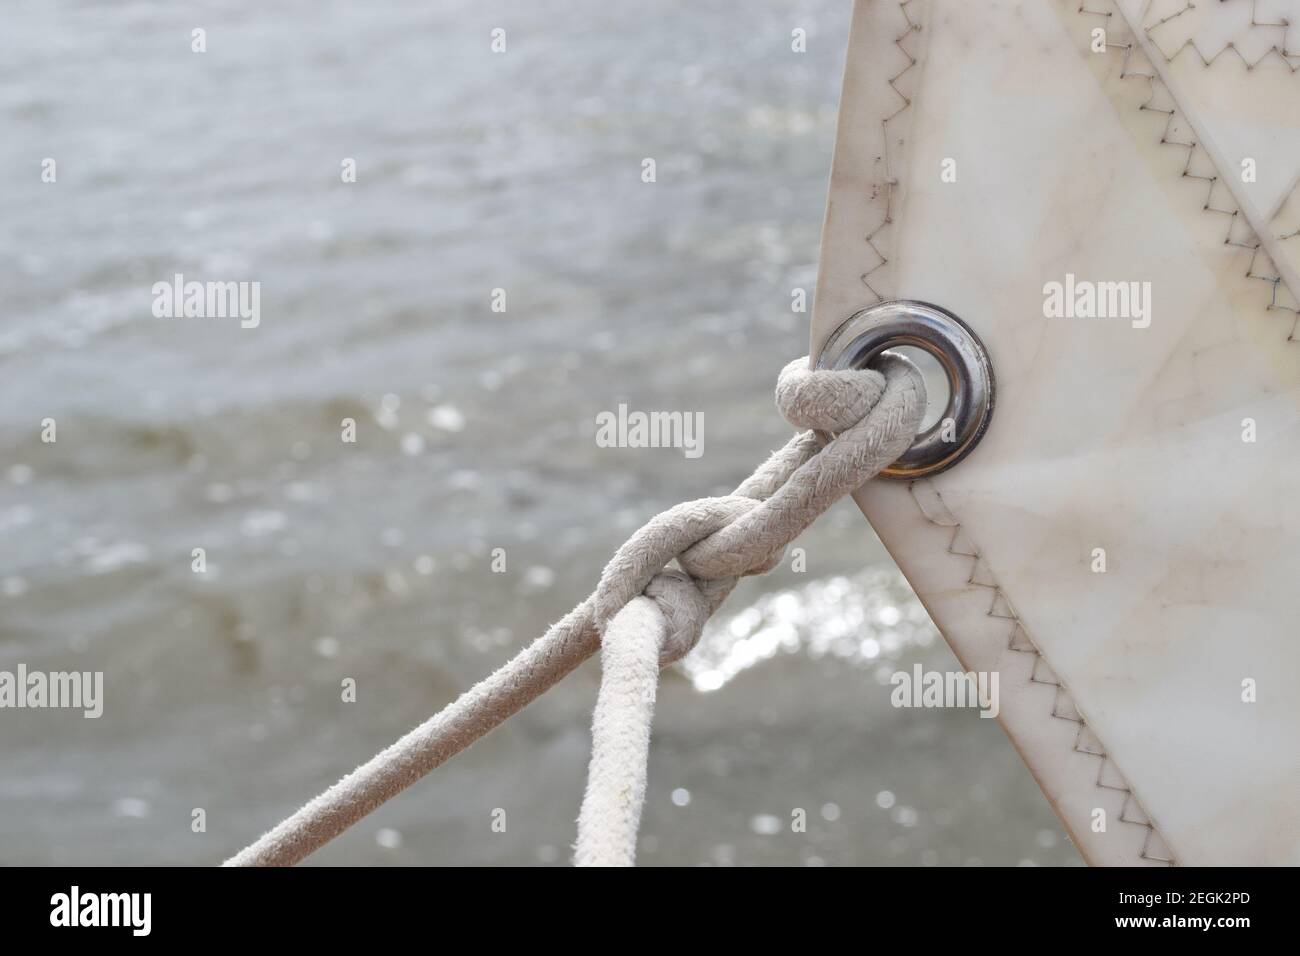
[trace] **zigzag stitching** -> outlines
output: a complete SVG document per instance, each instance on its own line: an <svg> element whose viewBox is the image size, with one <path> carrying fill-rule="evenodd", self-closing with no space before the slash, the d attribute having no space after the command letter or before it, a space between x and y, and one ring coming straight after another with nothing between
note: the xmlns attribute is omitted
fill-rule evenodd
<svg viewBox="0 0 1300 956"><path fill-rule="evenodd" d="M1228 51L1234 53L1247 70L1252 70L1271 55L1275 55L1293 73L1300 69L1300 51L1292 52L1286 49L1287 35L1290 25L1289 21L1265 22L1257 20L1257 0L1252 0L1251 26L1261 28L1279 28L1283 30L1282 46L1274 44L1255 61L1248 61L1232 40L1227 41L1224 47L1208 57L1190 37L1172 54L1167 53L1154 35L1154 31L1193 9L1194 5L1188 0L1183 8L1144 28L1148 36L1167 62L1171 62L1190 48L1197 54L1204 66L1209 67Z"/></svg>
<svg viewBox="0 0 1300 956"><path fill-rule="evenodd" d="M1209 159L1196 141L1184 142L1172 138L1171 133L1178 115L1177 109L1164 109L1151 105L1157 97L1157 84L1163 85L1159 78L1153 74L1130 69L1131 58L1135 48L1133 44L1108 44L1125 52L1120 74L1120 79L1146 79L1151 89L1150 96L1138 109L1166 115L1166 121L1159 140L1160 144L1186 148L1188 152L1181 176L1186 178L1199 179L1208 184L1202 210L1229 216L1229 221L1223 244L1251 250L1252 256L1245 275L1249 278L1270 282L1272 286L1270 303L1265 307L1265 311L1280 311L1290 313L1295 316L1285 342L1296 342L1300 323L1300 308L1293 308L1278 301L1278 289L1281 284L1281 277L1255 274L1254 267L1261 250L1261 245L1255 233L1247 227L1251 241L1244 242L1233 239L1234 226L1238 223L1239 209L1222 209L1212 204L1214 190L1219 180L1218 176L1206 177L1192 171L1193 160L1198 150L1209 165ZM1109 16L1112 14L1081 8L1080 13ZM1278 238L1286 240L1300 233L1298 232Z"/></svg>
<svg viewBox="0 0 1300 956"><path fill-rule="evenodd" d="M1048 681L1037 678L1037 661L1046 661L989 570L990 584L975 579L982 555L971 540L971 552L958 548L957 543L963 528L955 520L946 550L951 555L970 558L972 562L966 585L989 588L993 595L986 615L1014 623L1007 649L1034 655L1036 660L1030 681L1056 687L1051 714L1052 718L1073 721L1078 725L1073 748L1077 753L1096 757L1100 760L1095 787L1127 794L1118 819L1125 824L1145 827L1147 832L1140 855L1144 860L1176 865L1171 853L1168 858L1153 854L1151 844L1159 832L1128 783L1121 787L1105 781L1105 770L1109 759L1099 738L1075 708L1073 715L1061 713L1061 694L1069 692L1060 681ZM1288 311L1298 314L1296 326L1300 326L1300 310L1277 303L1277 293L1280 277L1257 275L1253 270L1261 247L1253 232L1254 244L1239 242L1231 237L1239 211L1218 208L1212 204L1213 192L1219 177L1206 177L1192 171L1192 159L1199 146L1196 142L1181 142L1169 136L1178 112L1150 106L1156 96L1157 76L1129 69L1133 49L1131 45L1117 45L1125 51L1120 78L1146 78L1151 85L1151 96L1139 108L1166 115L1166 122L1159 142L1164 145L1180 146L1189 150L1181 176L1201 180L1208 183L1203 210L1229 216L1231 220L1223 243L1253 250L1246 276L1273 283L1273 300L1267 308ZM879 260L878 264L861 276L861 280L879 301L882 297L869 282L869 276L889 262L874 243L875 236L892 222L892 189L896 182L888 158L888 123L913 104L897 87L894 82L918 63L901 42L920 28L910 17L906 8L910 0L902 0L899 5L909 27L894 42L908 59L908 65L888 80L890 87L903 101L903 105L883 120L886 148L886 210L881 223L864 238ZM1178 56L1190 45L1208 66L1230 47L1249 70L1274 53L1294 72L1300 65L1292 64L1288 57L1300 58L1300 53L1292 54L1283 47L1274 46L1252 64L1230 43L1208 60L1194 42L1188 40L1173 56ZM915 481L908 485L914 501L924 520L938 527L945 527L930 516L915 495ZM1078 10L1079 14L1111 18L1114 11L1088 9L1086 0L1081 0ZM1252 26L1289 28L1289 23L1262 23L1257 21L1252 7ZM1102 746L1101 751L1090 749L1084 739L1085 730ZM1186 7L1156 24L1153 29L1187 12L1191 7L1190 2ZM1134 807L1144 819L1131 819L1129 810ZM1028 646L1018 646L1016 638L1022 634ZM1124 779L1112 762L1111 768L1117 778ZM1287 341L1295 341L1295 325ZM998 609L1001 604L1009 613L1003 614ZM1157 49L1170 60L1157 43ZM933 493L942 501L936 488Z"/></svg>
<svg viewBox="0 0 1300 956"><path fill-rule="evenodd" d="M1046 663L1024 624L1015 613L1010 601L985 564L990 583L977 580L976 571L980 566L982 557L973 541L966 535L972 551L961 550L956 547L958 539L962 534L962 526L954 517L953 531L946 550L951 555L970 558L972 562L966 585L988 588L993 592L987 616L1009 621L1014 624L1008 644L1010 650L1034 655L1035 661L1031 671L1030 682L1057 687L1050 714L1053 718L1074 721L1078 726L1073 747L1076 753L1100 758L1095 786L1127 794L1119 816L1120 822L1147 827L1140 857L1149 861L1176 865L1174 859L1153 855L1151 844L1157 831L1130 786L1117 787L1105 782L1104 771L1109 758L1103 749L1099 752L1079 746L1086 728L1100 744L1100 739L1073 707L1075 716L1059 713L1062 692L1068 695L1068 691L1058 678L1054 681L1042 680L1037 675L1039 662ZM916 482L910 482L909 490L918 509L927 521L937 527L945 527L930 516L915 495ZM1142 812L1146 820L1129 820L1127 812L1131 801ZM1030 647L1017 646L1016 635L1023 635ZM1117 779L1125 779L1113 763L1109 764ZM930 485L935 497L942 503L941 493ZM1005 607L1008 613L1000 613L1000 605Z"/></svg>
<svg viewBox="0 0 1300 956"><path fill-rule="evenodd" d="M1251 71L1270 57L1275 57L1293 73L1300 69L1300 62L1292 63L1293 59L1300 58L1300 53L1291 53L1275 46L1271 47L1254 61L1247 60L1233 42L1229 41L1221 50L1209 57L1201 50L1194 40L1189 39L1177 50L1172 54L1167 53L1153 36L1152 41L1166 61L1172 62L1189 49L1194 51L1206 67L1210 67L1221 57L1230 51L1244 65L1247 71Z"/></svg>
<svg viewBox="0 0 1300 956"><path fill-rule="evenodd" d="M1300 309L1278 302L1278 291L1282 286L1281 276L1257 274L1255 270L1255 264L1261 252L1261 247L1256 244L1245 277L1270 283L1272 293L1270 303L1265 307L1267 311L1278 311L1289 312L1295 316L1291 330L1287 338L1287 342L1297 342L1296 332L1300 327ZM1268 259L1267 252L1264 259Z"/></svg>
<svg viewBox="0 0 1300 956"><path fill-rule="evenodd" d="M881 222L864 239L878 260L876 264L861 275L860 279L879 303L885 297L871 285L870 276L890 261L875 243L876 236L884 229L893 224L893 188L897 181L892 170L889 127L891 121L911 107L912 101L897 87L896 82L917 64L917 59L903 46L903 41L921 29L919 24L913 21L907 8L915 0L900 0L898 5L907 28L894 39L894 44L904 55L908 61L906 66L887 80L889 86L903 103L881 121L884 152L885 211Z"/></svg>

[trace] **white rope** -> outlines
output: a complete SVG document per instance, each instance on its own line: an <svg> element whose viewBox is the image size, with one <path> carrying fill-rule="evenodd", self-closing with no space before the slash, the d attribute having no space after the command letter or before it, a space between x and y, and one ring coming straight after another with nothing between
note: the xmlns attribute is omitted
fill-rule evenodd
<svg viewBox="0 0 1300 956"><path fill-rule="evenodd" d="M809 370L806 357L786 365L777 384L777 406L788 421L806 430L777 451L730 495L687 502L656 516L627 541L604 569L597 591L502 667L437 714L325 791L228 861L225 865L290 865L297 862L521 709L595 652L609 623L640 594L651 600L665 621L658 657L661 666L681 658L694 646L709 615L721 604L740 576L765 572L780 562L784 547L834 501L859 487L905 451L914 440L925 405L924 385L915 367L899 357L884 355L878 372ZM622 852L629 861L635 845L635 824L628 838L625 813L621 818ZM598 741L592 766L626 767L625 761L604 758ZM682 571L664 570L675 558ZM611 679L624 680L621 663ZM638 715L649 731L649 712ZM834 434L827 443L817 432ZM644 785L644 758L638 772ZM587 844L604 843L593 835Z"/></svg>
<svg viewBox="0 0 1300 956"><path fill-rule="evenodd" d="M602 640L601 657L602 679L592 723L592 751L587 785L578 820L578 834L573 862L579 866L633 866L637 835L645 794L651 726L659 674L661 646L667 636L668 622L651 598L636 596L610 621Z"/></svg>

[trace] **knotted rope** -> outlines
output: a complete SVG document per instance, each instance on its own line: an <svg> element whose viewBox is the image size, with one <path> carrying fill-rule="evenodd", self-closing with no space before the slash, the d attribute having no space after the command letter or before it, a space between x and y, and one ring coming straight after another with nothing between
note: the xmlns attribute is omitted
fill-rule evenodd
<svg viewBox="0 0 1300 956"><path fill-rule="evenodd" d="M644 792L645 764L658 667L677 661L694 647L707 620L743 575L763 573L779 563L785 547L834 501L864 484L911 446L925 409L925 391L919 371L905 360L886 353L879 362L880 370L809 370L807 357L790 363L781 371L776 392L777 407L790 423L806 430L777 451L730 495L685 502L653 518L620 547L603 572L596 591L520 653L438 713L325 791L228 861L226 865L293 865L495 727L573 670L605 642L602 683L594 723L590 782L580 817L576 861L581 864L631 864ZM674 558L681 571L664 568Z"/></svg>

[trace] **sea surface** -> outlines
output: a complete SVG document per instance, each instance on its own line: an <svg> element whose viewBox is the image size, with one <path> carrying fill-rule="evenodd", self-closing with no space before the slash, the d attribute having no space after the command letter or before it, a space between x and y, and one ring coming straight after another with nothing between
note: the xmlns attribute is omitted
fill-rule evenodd
<svg viewBox="0 0 1300 956"><path fill-rule="evenodd" d="M0 864L215 864L446 703L541 632L590 591L611 551L644 520L682 499L726 492L789 434L770 398L778 369L806 351L808 314L792 312L792 289L812 290L850 5L845 2L321 2L124 3L12 0L0 31L0 669L103 671L104 716L61 710L0 710ZM1079 858L996 722L968 710L897 710L888 702L894 670L958 666L854 505L841 501L799 543L807 565L742 582L690 660L663 675L639 859L648 865L1064 864ZM536 704L310 859L319 864L566 864L570 858L599 669L591 662ZM596 416L619 407L703 414L703 451L598 447ZM260 320L156 317L152 287L179 274L190 280L260 283ZM807 52L791 51L792 30L806 30ZM505 29L506 51L491 52L493 29ZM356 442L342 441L342 420L356 421ZM644 159L655 159L656 182L642 182Z"/></svg>

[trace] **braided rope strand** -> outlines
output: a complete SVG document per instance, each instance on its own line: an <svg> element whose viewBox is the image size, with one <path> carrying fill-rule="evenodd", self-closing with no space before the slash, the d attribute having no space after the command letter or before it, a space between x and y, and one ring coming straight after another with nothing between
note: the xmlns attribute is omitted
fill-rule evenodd
<svg viewBox="0 0 1300 956"><path fill-rule="evenodd" d="M778 381L777 404L786 420L812 430L795 436L758 468L729 496L691 501L656 516L621 547L604 570L597 591L499 669L225 862L229 866L293 865L513 715L569 673L598 649L609 622L639 595L645 594L663 618L657 651L661 667L681 658L696 644L708 616L723 602L740 576L764 572L779 563L784 547L837 498L866 482L910 447L925 407L925 391L919 372L903 358L882 355L880 370L837 371L809 370L807 357L787 364ZM664 569L675 558L683 571ZM817 431L835 434L825 445Z"/></svg>
<svg viewBox="0 0 1300 956"><path fill-rule="evenodd" d="M660 669L660 648L667 635L668 623L653 599L637 595L611 619L602 640L601 659L602 678L592 725L592 749L587 785L579 816L574 861L576 866L630 866L634 865L638 828L645 796L651 725Z"/></svg>

